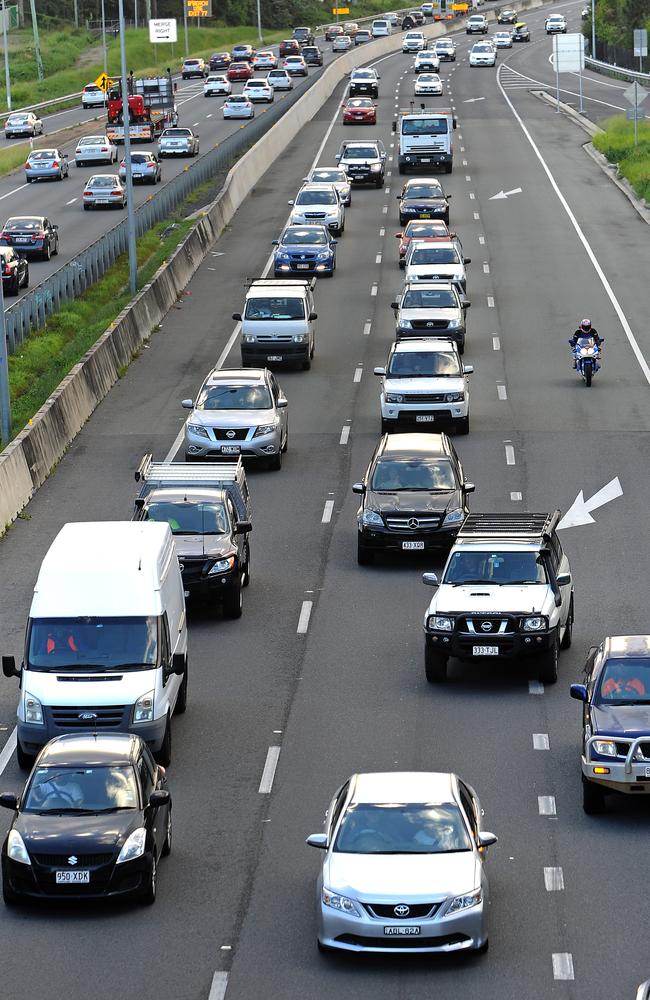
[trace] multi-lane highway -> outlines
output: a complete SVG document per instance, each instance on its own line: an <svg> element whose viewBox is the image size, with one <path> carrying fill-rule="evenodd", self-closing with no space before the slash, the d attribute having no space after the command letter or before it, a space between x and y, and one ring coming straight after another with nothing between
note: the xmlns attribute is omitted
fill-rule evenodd
<svg viewBox="0 0 650 1000"><path fill-rule="evenodd" d="M427 686L423 670L421 617L429 597L420 580L431 561L400 560L361 570L356 563L356 500L349 488L362 474L379 434L378 382L372 368L384 363L395 331L390 303L403 281L397 265L397 167L390 122L413 93L412 59L400 54L382 59L378 127L360 132L384 140L390 156L385 190L355 190L334 278L317 286L318 343L312 371L278 374L289 400L290 446L281 473L249 472L253 500L252 577L241 621L227 622L197 615L191 618L189 711L175 721L170 787L174 796L175 850L161 866L158 901L153 909L32 907L1 911L3 989L15 1000L156 998L250 1000L350 996L412 1000L480 996L486 1000L627 1000L646 976L644 859L649 812L641 802L618 800L604 817L586 817L580 804L580 709L568 696L569 682L579 680L587 649L606 634L648 630L643 574L646 503L645 461L650 447L645 276L650 265L646 224L582 149L586 135L538 98L489 69L469 69L465 55L472 40L460 35L458 62L443 65L444 86L458 113L454 173L442 181L451 198L451 221L471 259L468 290L471 301L465 362L473 364L471 434L454 442L475 485L474 511L567 509L581 489L587 497L618 475L625 494L594 514L595 523L563 533L577 592L573 647L562 654L558 684L540 689L534 663L494 669L453 665L447 686ZM211 365L239 363L230 314L243 304L244 279L262 274L293 197L312 163L331 164L341 140L359 132L340 125L340 89L256 187L193 279L184 298L76 439L62 463L0 544L2 652L19 654L34 579L48 544L66 520L130 518L134 493L133 473L144 451L179 457L180 399L193 395ZM320 827L332 792L355 770L455 770L476 787L485 810L485 826L500 836L487 861L491 881L490 952L483 957L323 956L316 951L315 882L319 857L303 841ZM605 362L593 388L586 391L571 369L566 340L585 314L606 338ZM539 80L552 46L542 27L547 8L528 15L533 41L500 57L498 62ZM10 749L16 699L14 681L0 686L0 720ZM13 755L5 753L0 788L18 790L22 780ZM273 781L260 786L269 747L281 747ZM576 27L580 4L559 4Z"/></svg>

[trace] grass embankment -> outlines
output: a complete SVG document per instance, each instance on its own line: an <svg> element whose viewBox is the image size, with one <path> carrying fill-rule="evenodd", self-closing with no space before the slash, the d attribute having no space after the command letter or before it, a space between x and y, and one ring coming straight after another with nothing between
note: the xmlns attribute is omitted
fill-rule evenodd
<svg viewBox="0 0 650 1000"><path fill-rule="evenodd" d="M634 124L621 116L617 116L607 120L604 124L605 132L594 135L593 144L596 149L605 155L610 162L618 164L620 174L628 180L638 195L650 203L650 122L638 122L638 146L634 145Z"/></svg>
<svg viewBox="0 0 650 1000"><path fill-rule="evenodd" d="M128 256L124 253L101 280L80 297L67 303L42 329L31 334L9 360L9 377L12 408L13 436L20 432L71 369L102 334L131 299L128 289L129 274ZM159 224L140 238L137 242L139 267L138 284L139 289L148 281L174 248L185 236L193 224L192 220L176 218ZM178 226L161 242L161 232L169 225L171 220Z"/></svg>

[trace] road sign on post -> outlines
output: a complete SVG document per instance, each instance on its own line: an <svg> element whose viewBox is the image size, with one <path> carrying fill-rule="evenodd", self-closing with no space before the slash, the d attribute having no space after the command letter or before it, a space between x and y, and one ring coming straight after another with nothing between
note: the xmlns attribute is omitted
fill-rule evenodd
<svg viewBox="0 0 650 1000"><path fill-rule="evenodd" d="M149 38L151 43L173 43L177 42L177 22L175 18L170 19L149 19Z"/></svg>
<svg viewBox="0 0 650 1000"><path fill-rule="evenodd" d="M332 14L337 16L340 15L346 15L350 13L349 7L336 7L332 9Z"/></svg>
<svg viewBox="0 0 650 1000"><path fill-rule="evenodd" d="M640 72L643 72L643 57L647 57L648 53L647 42L648 44L647 29L634 29L633 33L634 51L634 55L639 58L639 64Z"/></svg>
<svg viewBox="0 0 650 1000"><path fill-rule="evenodd" d="M115 81L111 78L105 73L103 73L94 81L96 86L100 89L105 92L112 86Z"/></svg>
<svg viewBox="0 0 650 1000"><path fill-rule="evenodd" d="M556 72L556 90L557 109L559 113L560 94L559 79L559 73L579 73L579 111L583 112L582 72L585 66L585 39L581 33L572 33L570 34L553 34L553 43L552 61Z"/></svg>
<svg viewBox="0 0 650 1000"><path fill-rule="evenodd" d="M643 120L646 116L640 107L646 99L649 92L636 81L631 86L624 91L623 95L632 106L631 110L626 112L626 119L634 121L635 142L635 146L638 145L638 120Z"/></svg>
<svg viewBox="0 0 650 1000"><path fill-rule="evenodd" d="M196 18L212 16L212 0L185 0L185 4L186 16Z"/></svg>

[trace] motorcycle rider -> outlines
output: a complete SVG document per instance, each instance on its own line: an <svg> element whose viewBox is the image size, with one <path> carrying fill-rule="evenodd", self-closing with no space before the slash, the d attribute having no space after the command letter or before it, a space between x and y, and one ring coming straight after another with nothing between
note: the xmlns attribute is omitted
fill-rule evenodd
<svg viewBox="0 0 650 1000"><path fill-rule="evenodd" d="M573 355L573 368L575 369L577 365L575 354L575 348L579 339L586 337L591 337L599 349L604 340L599 335L595 327L593 327L590 319L584 317L579 326L575 331L569 342L572 347Z"/></svg>

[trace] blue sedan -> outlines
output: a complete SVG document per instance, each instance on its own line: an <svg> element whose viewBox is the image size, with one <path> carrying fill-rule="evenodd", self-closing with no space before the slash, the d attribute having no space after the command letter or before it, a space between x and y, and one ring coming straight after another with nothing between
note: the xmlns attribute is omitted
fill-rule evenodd
<svg viewBox="0 0 650 1000"><path fill-rule="evenodd" d="M327 227L320 225L293 225L286 228L279 240L274 240L274 275L279 277L289 274L302 275L333 276L336 266L336 240L332 239Z"/></svg>

